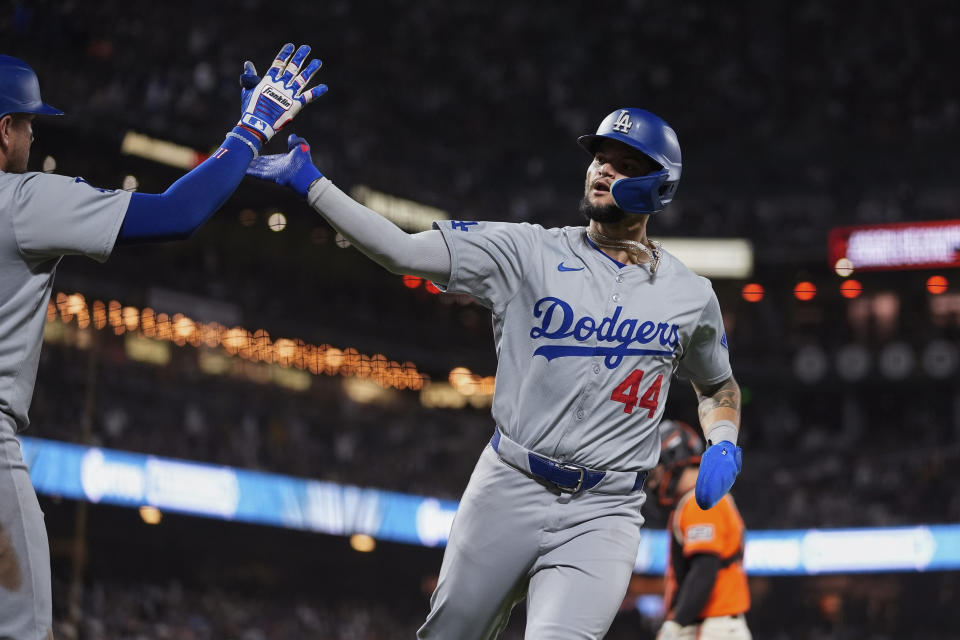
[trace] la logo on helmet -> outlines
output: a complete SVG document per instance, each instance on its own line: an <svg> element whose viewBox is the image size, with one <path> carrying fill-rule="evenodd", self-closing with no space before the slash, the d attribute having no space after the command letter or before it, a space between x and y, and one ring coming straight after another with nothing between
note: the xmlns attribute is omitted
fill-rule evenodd
<svg viewBox="0 0 960 640"><path fill-rule="evenodd" d="M626 110L622 110L618 116L617 120L612 127L613 130L621 132L625 134L628 133L633 124L630 118L629 112Z"/></svg>

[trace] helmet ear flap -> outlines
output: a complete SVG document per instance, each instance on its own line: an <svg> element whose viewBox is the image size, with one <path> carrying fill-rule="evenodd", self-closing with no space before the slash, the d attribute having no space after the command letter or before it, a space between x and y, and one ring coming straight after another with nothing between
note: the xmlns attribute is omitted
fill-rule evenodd
<svg viewBox="0 0 960 640"><path fill-rule="evenodd" d="M650 214L661 211L665 206L661 195L668 173L665 169L651 174L630 178L621 178L612 183L610 190L616 204L627 213Z"/></svg>

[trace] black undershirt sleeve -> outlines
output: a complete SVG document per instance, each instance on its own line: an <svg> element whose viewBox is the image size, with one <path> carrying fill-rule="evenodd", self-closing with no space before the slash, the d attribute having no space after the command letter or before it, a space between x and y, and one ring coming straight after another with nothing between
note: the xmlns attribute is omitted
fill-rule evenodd
<svg viewBox="0 0 960 640"><path fill-rule="evenodd" d="M720 557L710 554L696 554L690 558L690 567L679 587L679 591L673 616L674 621L683 626L691 624L698 618L706 603L715 584L718 572L721 567L722 561Z"/></svg>

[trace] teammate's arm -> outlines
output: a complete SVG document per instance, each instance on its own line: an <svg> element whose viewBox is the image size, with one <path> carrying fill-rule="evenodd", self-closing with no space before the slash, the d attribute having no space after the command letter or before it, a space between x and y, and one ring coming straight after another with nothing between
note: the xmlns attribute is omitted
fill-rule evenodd
<svg viewBox="0 0 960 640"><path fill-rule="evenodd" d="M251 160L258 154L262 145L297 114L302 107L327 91L325 84L306 91L306 85L321 66L321 60L313 60L300 72L301 67L310 51L308 46L302 46L294 52L294 45L288 43L280 51L266 75L260 80L252 63L246 61L241 79L241 118L218 150L202 164L178 180L162 194L133 194L120 231L118 242L125 243L185 238L194 232L220 207L239 185Z"/></svg>
<svg viewBox="0 0 960 640"><path fill-rule="evenodd" d="M301 138L291 135L288 140L289 152L284 155L264 156L253 161L247 171L250 175L289 187L306 199L313 208L324 216L337 231L366 255L392 273L416 275L427 278L441 284L446 284L450 281L451 261L449 250L440 231L430 230L410 235L382 216L355 201L325 178L313 164L308 143Z"/></svg>
<svg viewBox="0 0 960 640"><path fill-rule="evenodd" d="M137 242L152 242L187 238L212 216L236 189L244 176L247 166L254 156L251 144L259 151L259 141L251 135L247 144L235 138L227 137L222 146L208 159L178 180L162 194L133 193L118 238L118 244L127 244ZM231 133L235 135L244 135L249 133L240 127L235 127Z"/></svg>
<svg viewBox="0 0 960 640"><path fill-rule="evenodd" d="M678 624L682 626L693 624L704 609L715 584L722 562L719 556L708 553L699 553L690 557L690 567L679 587L672 619Z"/></svg>

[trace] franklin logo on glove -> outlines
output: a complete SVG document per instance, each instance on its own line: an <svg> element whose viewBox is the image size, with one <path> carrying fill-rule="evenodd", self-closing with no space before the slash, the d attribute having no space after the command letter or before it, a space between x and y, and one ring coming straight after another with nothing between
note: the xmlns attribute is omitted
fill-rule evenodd
<svg viewBox="0 0 960 640"><path fill-rule="evenodd" d="M267 98L271 99L279 105L285 110L289 110L293 105L293 101L271 87L268 86L264 88L262 95Z"/></svg>

